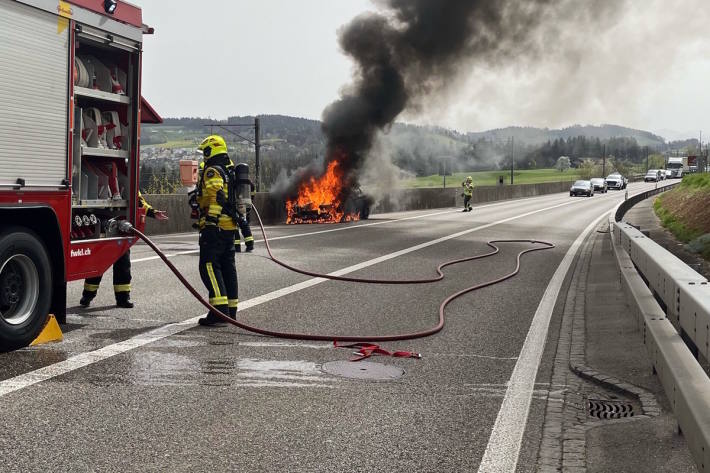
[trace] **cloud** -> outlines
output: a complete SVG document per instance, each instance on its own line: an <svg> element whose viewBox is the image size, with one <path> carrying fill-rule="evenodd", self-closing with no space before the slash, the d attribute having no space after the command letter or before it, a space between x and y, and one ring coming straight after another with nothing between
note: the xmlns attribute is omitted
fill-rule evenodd
<svg viewBox="0 0 710 473"><path fill-rule="evenodd" d="M710 22L710 11L702 0L685 0L679 8L661 0L599 1L594 9L578 9L579 0L564 0L536 32L536 49L509 62L469 62L454 86L442 95L427 97L421 109L427 113L409 113L419 123L438 123L466 130L484 129L511 125L559 127L577 123L618 123L641 128L696 127L705 119L700 107L710 104L698 77L700 71L709 71L710 64L704 57L710 42L710 37L706 32ZM678 110L690 93L698 103L696 114L691 105L681 115Z"/></svg>

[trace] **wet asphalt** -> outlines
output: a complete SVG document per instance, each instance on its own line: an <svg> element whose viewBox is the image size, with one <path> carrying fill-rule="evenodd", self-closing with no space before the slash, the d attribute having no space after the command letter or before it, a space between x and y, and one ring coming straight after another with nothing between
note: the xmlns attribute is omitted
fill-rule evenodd
<svg viewBox="0 0 710 473"><path fill-rule="evenodd" d="M557 248L524 255L519 276L457 299L447 308L445 329L433 337L380 344L386 349L419 351L423 359L375 357L369 360L403 369L403 376L386 380L357 379L330 374L322 368L326 362L347 362L352 350L332 347L331 343L282 340L251 334L235 327L203 328L189 323L167 335L107 358L97 355L95 362L0 396L0 455L3 471L243 471L247 472L380 471L475 471L480 462L512 371L543 292L569 246L588 224L623 200L623 192L614 192L576 199L562 194L482 205L468 213L447 209L374 215L369 221L341 225L275 226L267 228L275 255L293 265L314 271L331 272L479 226L507 221L383 261L348 274L355 277L405 279L431 277L439 262L489 251L486 240L528 238L551 241ZM313 278L292 273L268 260L261 241L254 253L237 255L241 303L250 307L238 314L241 322L273 330L328 334L390 334L423 330L436 324L440 302L451 293L512 271L517 252L530 245L503 244L499 255L445 269L446 279L430 285L387 286L324 281L299 290L291 287ZM65 341L0 355L0 382L103 349L110 349L161 327L191 319L205 312L147 246L140 244L132 249L134 310L115 309L109 270L90 309L78 308L82 282L71 282L68 289L68 324L63 327ZM534 471L551 354L548 348L542 363L523 444L517 471ZM206 294L198 276L197 234L157 236L155 240L187 279ZM652 184L630 184L630 193L650 188ZM270 299L254 305L255 298L268 294Z"/></svg>

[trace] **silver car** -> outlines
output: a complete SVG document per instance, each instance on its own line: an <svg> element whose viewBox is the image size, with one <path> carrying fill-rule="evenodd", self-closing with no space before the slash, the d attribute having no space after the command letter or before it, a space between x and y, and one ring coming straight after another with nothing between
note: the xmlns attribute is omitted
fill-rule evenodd
<svg viewBox="0 0 710 473"><path fill-rule="evenodd" d="M662 179L661 178L661 171L656 169L652 169L648 170L644 178L644 182L657 182Z"/></svg>
<svg viewBox="0 0 710 473"><path fill-rule="evenodd" d="M607 191L607 184L604 178L592 178L590 182L591 182L594 191L598 191L602 193L606 193Z"/></svg>
<svg viewBox="0 0 710 473"><path fill-rule="evenodd" d="M610 189L617 189L621 190L626 188L628 180L619 173L612 173L606 178L607 188Z"/></svg>
<svg viewBox="0 0 710 473"><path fill-rule="evenodd" d="M590 180L578 180L571 186L570 191L570 196L585 195L588 197L594 196L594 188Z"/></svg>

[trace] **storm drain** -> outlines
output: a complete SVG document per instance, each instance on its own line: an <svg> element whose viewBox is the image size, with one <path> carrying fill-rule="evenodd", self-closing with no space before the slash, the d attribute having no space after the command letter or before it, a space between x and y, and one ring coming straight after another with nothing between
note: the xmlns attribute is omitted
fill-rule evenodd
<svg viewBox="0 0 710 473"><path fill-rule="evenodd" d="M335 361L322 364L322 370L329 374L357 379L384 380L391 380L399 378L404 374L404 370L398 367L375 362L363 361L356 362L346 361Z"/></svg>
<svg viewBox="0 0 710 473"><path fill-rule="evenodd" d="M589 398L587 403L588 413L590 416L602 419L616 419L630 417L634 417L634 407L632 403L625 401L617 401L597 399L593 399Z"/></svg>

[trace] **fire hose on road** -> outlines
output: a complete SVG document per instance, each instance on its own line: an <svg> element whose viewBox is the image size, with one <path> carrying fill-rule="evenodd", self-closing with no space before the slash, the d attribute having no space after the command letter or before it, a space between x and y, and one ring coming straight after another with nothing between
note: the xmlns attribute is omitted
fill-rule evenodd
<svg viewBox="0 0 710 473"><path fill-rule="evenodd" d="M431 278L407 280L388 280L347 277L316 273L294 267L280 260L273 255L263 224L257 209L253 208L259 224L269 258L275 263L291 271L310 276L338 281L371 284L406 285L435 283L444 279L443 268L456 264L490 257L500 252L497 243L520 243L539 244L544 246L525 249L517 253L515 269L506 275L468 287L448 296L440 303L438 323L429 329L415 332L384 335L331 335L283 332L256 327L240 322L217 310L192 286L166 256L147 236L124 221L119 224L120 230L125 233L132 232L147 244L165 263L188 290L201 304L227 322L247 331L278 338L317 341L332 341L337 347L339 342L357 342L352 347L360 348L361 359L373 353L379 353L380 348L370 342L397 341L414 339L430 336L442 330L445 323L445 307L454 300L468 293L502 282L515 276L520 270L522 255L536 251L552 249L555 245L546 241L525 239L503 239L487 241L487 245L493 250L483 254L448 261L441 264L436 268L437 276ZM393 356L413 355L409 352L394 352Z"/></svg>

